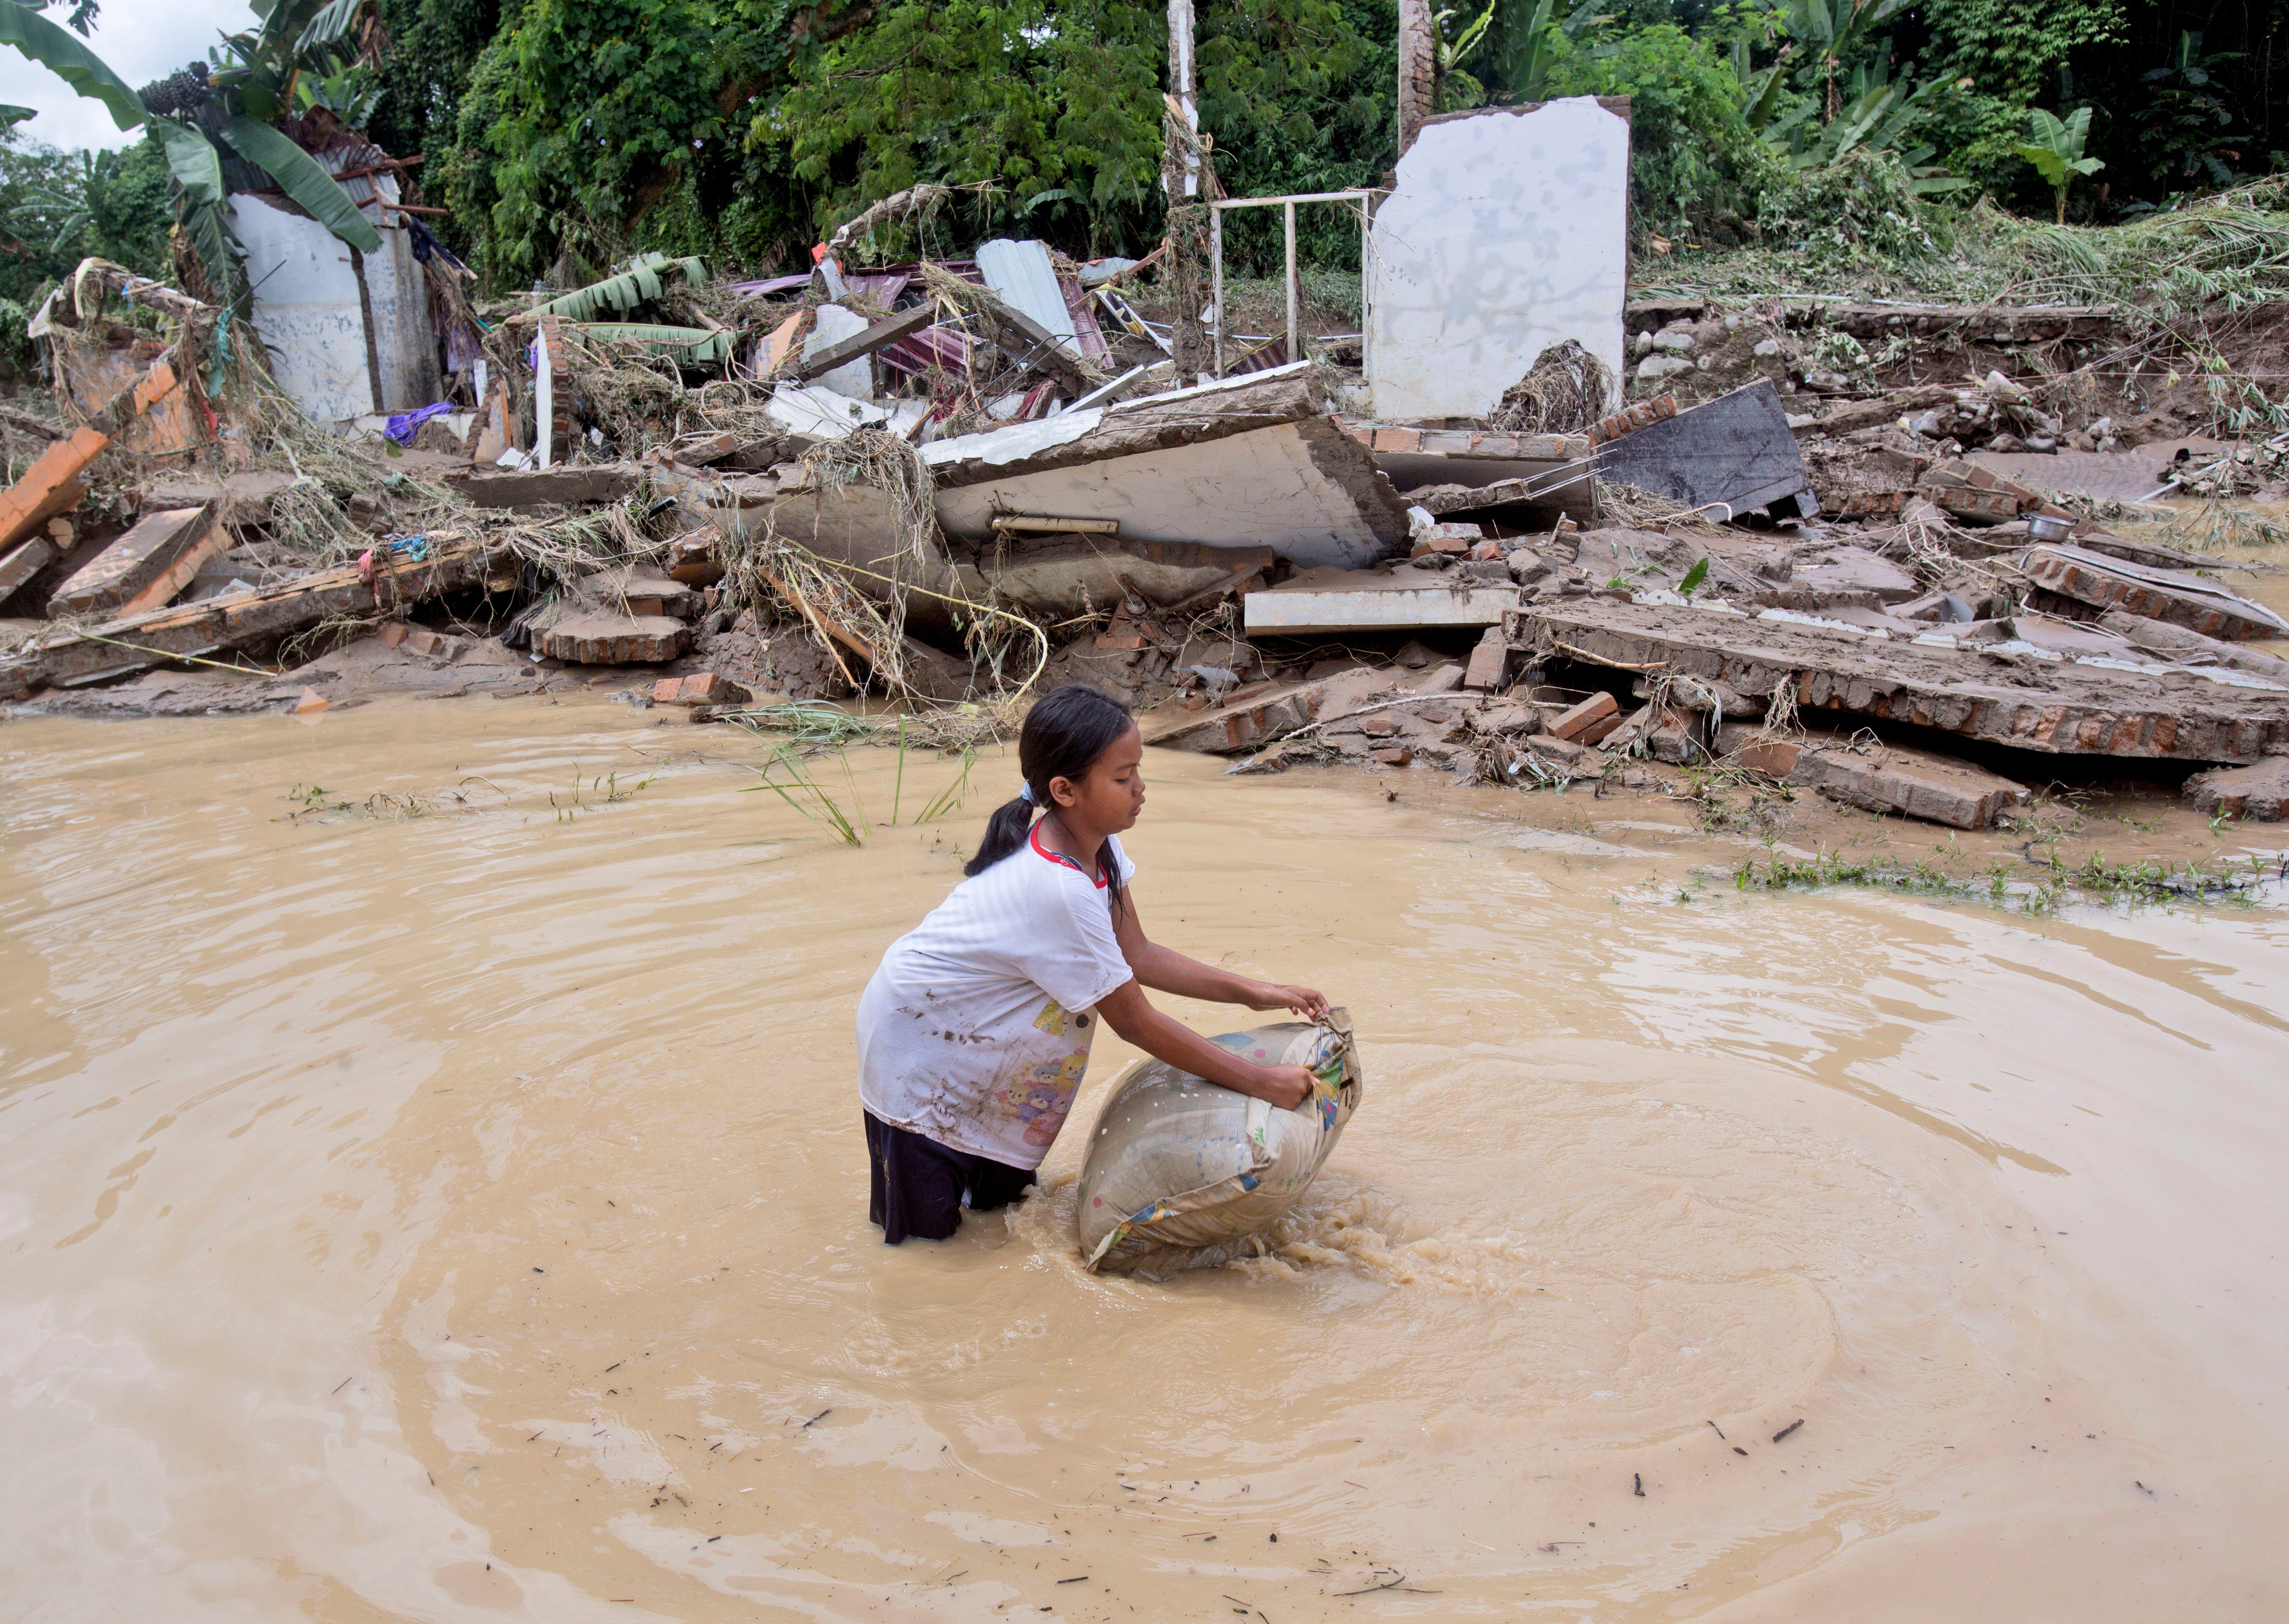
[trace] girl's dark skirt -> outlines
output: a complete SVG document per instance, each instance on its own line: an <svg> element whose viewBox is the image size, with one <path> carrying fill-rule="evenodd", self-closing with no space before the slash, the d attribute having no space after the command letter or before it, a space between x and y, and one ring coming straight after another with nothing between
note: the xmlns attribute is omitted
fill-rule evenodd
<svg viewBox="0 0 2289 1624"><path fill-rule="evenodd" d="M915 1132L889 1124L865 1112L864 1117L871 1172L869 1219L883 1228L885 1244L895 1245L908 1238L945 1239L956 1232L963 1206L979 1212L998 1210L1022 1197L1036 1180L1035 1170L1014 1167L982 1156L957 1151Z"/></svg>

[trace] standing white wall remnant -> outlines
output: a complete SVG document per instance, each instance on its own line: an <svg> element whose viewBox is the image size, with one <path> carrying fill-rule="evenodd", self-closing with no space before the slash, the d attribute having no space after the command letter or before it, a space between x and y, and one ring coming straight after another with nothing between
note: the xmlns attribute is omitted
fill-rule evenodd
<svg viewBox="0 0 2289 1624"><path fill-rule="evenodd" d="M1366 366L1375 416L1391 421L1486 415L1548 346L1572 338L1604 364L1615 381L1607 409L1618 406L1623 376L1630 146L1628 116L1584 96L1517 109L1494 108L1428 120L1396 166L1396 188L1376 212L1371 234Z"/></svg>
<svg viewBox="0 0 2289 1624"><path fill-rule="evenodd" d="M246 252L244 271L251 293L253 323L280 386L314 420L335 424L377 412L403 412L435 401L441 388L426 284L401 214L380 208L377 200L398 201L395 178L354 175L343 183L379 230L383 249L363 258L366 300L362 302L350 248L315 220L267 193L231 195L232 231ZM343 168L350 160L335 154L320 159L331 169ZM373 342L369 349L365 309L371 305ZM379 399L371 360L380 364Z"/></svg>
<svg viewBox="0 0 2289 1624"><path fill-rule="evenodd" d="M871 324L865 317L834 303L818 306L815 324L802 348L806 359L867 330ZM860 356L823 374L811 381L817 386L849 398L871 402L874 396L873 363L870 356Z"/></svg>

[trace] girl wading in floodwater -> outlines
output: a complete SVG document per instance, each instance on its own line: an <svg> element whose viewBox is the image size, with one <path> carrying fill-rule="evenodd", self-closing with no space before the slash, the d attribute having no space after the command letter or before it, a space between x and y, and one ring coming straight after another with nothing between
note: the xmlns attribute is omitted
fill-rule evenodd
<svg viewBox="0 0 2289 1624"><path fill-rule="evenodd" d="M1150 1055L1225 1087L1292 1108L1312 1091L1312 1075L1300 1065L1254 1065L1210 1042L1149 1004L1143 988L1262 1010L1286 1008L1317 1019L1328 1006L1317 990L1257 981L1201 964L1146 939L1130 888L1135 870L1115 836L1136 824L1145 798L1140 733L1125 706L1099 690L1076 684L1052 692L1033 708L1020 732L1021 795L996 811L962 883L913 931L890 946L860 1001L857 1021L860 1090L871 1166L870 1216L889 1243L952 1236L963 1209L994 1211L1022 1196L1072 1108L1100 1019Z"/></svg>

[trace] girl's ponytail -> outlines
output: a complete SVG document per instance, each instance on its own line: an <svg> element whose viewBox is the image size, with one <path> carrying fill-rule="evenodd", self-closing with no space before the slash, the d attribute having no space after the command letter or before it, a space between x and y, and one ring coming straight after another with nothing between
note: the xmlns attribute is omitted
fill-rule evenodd
<svg viewBox="0 0 2289 1624"><path fill-rule="evenodd" d="M975 856L964 867L965 876L975 876L1017 851L1025 841L1035 808L1030 800L1022 796L1009 800L991 815L983 841Z"/></svg>
<svg viewBox="0 0 2289 1624"><path fill-rule="evenodd" d="M1049 785L1059 776L1079 783L1109 748L1134 724L1128 708L1105 692L1085 684L1067 684L1041 698L1028 713L1019 736L1019 763L1027 788L1026 793L1004 804L992 816L979 850L965 867L965 876L975 876L1016 852L1026 841L1034 812L1052 807ZM1098 857L1110 879L1109 908L1117 915L1125 903L1118 870L1111 864L1109 845Z"/></svg>

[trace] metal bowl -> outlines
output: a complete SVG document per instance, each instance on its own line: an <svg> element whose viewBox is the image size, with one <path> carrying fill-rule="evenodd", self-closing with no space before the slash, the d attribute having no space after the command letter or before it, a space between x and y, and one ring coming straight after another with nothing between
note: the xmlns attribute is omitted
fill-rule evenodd
<svg viewBox="0 0 2289 1624"><path fill-rule="evenodd" d="M2029 529L2031 539L2039 542L2062 542L2070 539L2074 528L2074 521L2045 515L2035 515L2029 519Z"/></svg>

